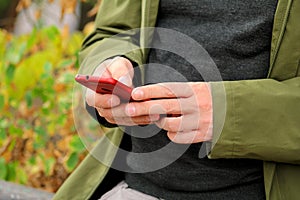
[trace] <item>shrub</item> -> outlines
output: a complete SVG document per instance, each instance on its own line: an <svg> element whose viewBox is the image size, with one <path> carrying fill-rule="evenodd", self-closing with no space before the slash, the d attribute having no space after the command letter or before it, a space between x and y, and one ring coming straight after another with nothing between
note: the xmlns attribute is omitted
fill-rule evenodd
<svg viewBox="0 0 300 200"><path fill-rule="evenodd" d="M35 30L30 34L17 37L10 34L3 30L0 30L0 140L0 179L11 181L39 188L45 189L52 192L56 191L68 175L78 164L82 159L86 153L74 126L72 111L72 98L74 77L78 69L78 52L83 36L81 33L75 33L71 35L66 34L62 34L54 27L49 27L39 30Z"/></svg>

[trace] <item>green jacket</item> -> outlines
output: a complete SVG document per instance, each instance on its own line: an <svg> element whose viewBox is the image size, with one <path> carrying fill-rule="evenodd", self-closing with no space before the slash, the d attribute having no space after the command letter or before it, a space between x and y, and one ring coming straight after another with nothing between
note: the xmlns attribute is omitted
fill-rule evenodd
<svg viewBox="0 0 300 200"><path fill-rule="evenodd" d="M272 38L272 44L269 75L267 79L220 82L211 82L213 96L214 116L214 138L212 142L212 148L209 155L209 159L228 158L240 158L259 159L264 161L264 176L266 197L271 200L284 199L288 200L299 199L300 193L300 21L300 0L279 0L275 17ZM140 48L124 55L139 65L145 62L148 51L136 45L144 46L149 36L142 31L138 37L133 33L109 40L116 47L109 51L97 48L105 43L108 38L125 30L143 27L151 27L155 26L158 9L159 0L103 0L96 21L96 30L85 40L81 54L81 59L86 58L84 65L95 66L109 57L120 54L117 49ZM54 199L61 200L76 199L80 200L89 199L107 174L110 168L97 161L90 153L80 165L65 182L55 195ZM112 162L115 152L112 147L107 146L105 151L101 150L101 139L98 144L93 150L95 154L101 154ZM106 135L115 145L119 146L123 136L122 131L118 128L113 128ZM222 111L219 93L224 87L226 92L226 112ZM217 124L219 116L216 111L223 112L226 116L224 124ZM217 133L220 128L221 134Z"/></svg>

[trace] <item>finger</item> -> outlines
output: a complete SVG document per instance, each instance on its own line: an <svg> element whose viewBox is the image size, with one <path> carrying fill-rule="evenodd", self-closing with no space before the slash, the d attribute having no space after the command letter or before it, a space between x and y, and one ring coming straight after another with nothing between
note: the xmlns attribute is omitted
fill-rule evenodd
<svg viewBox="0 0 300 200"><path fill-rule="evenodd" d="M189 114L187 115L183 115L179 117L166 117L162 118L158 121L156 123L157 126L167 131L172 132L181 132L187 130L196 130L201 128L199 127L200 121L200 117L199 115L195 115Z"/></svg>
<svg viewBox="0 0 300 200"><path fill-rule="evenodd" d="M188 99L182 98L184 99L164 99L150 100L142 102L132 102L126 105L126 114L129 116L137 116L153 114L186 114L194 112L198 110L197 103L193 99L187 98Z"/></svg>
<svg viewBox="0 0 300 200"><path fill-rule="evenodd" d="M180 98L189 97L193 95L193 90L191 86L189 84L185 83L159 83L161 84L156 84L139 87L135 88L132 93L132 95L133 99L138 100L156 99L159 98Z"/></svg>
<svg viewBox="0 0 300 200"><path fill-rule="evenodd" d="M109 108L117 106L120 104L120 100L118 96L114 95L106 94L99 94L95 92L90 89L87 89L86 92L86 101L89 106L101 108Z"/></svg>
<svg viewBox="0 0 300 200"><path fill-rule="evenodd" d="M113 59L112 59L110 63L108 64L107 69L110 73L112 78L113 78L129 86L132 86L132 79L134 71L133 72L133 67L131 63L128 59L121 57L117 57Z"/></svg>
<svg viewBox="0 0 300 200"><path fill-rule="evenodd" d="M112 61L114 59L110 59L106 60L99 65L95 70L93 73L94 76L103 77L111 77L111 75L110 71L107 70L107 68Z"/></svg>
<svg viewBox="0 0 300 200"><path fill-rule="evenodd" d="M118 106L110 108L96 107L100 116L105 118L107 119L124 118L129 116L125 113L125 110L126 104L119 104Z"/></svg>
<svg viewBox="0 0 300 200"><path fill-rule="evenodd" d="M190 130L192 131L180 132L168 132L167 135L169 139L173 142L181 144L189 144L203 142L208 140L205 135L201 131L195 130Z"/></svg>
<svg viewBox="0 0 300 200"><path fill-rule="evenodd" d="M142 116L130 118L131 117L118 118L120 117L112 118L106 118L107 121L113 124L124 125L129 126L146 125L151 124L158 120L160 116L158 115L152 115L150 116Z"/></svg>

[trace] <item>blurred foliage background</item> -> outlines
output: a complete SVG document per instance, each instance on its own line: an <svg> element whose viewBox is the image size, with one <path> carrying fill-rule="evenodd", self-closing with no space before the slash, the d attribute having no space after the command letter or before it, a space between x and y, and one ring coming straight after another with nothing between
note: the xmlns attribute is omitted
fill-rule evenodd
<svg viewBox="0 0 300 200"><path fill-rule="evenodd" d="M74 77L79 67L78 60L78 54L84 35L81 30L71 33L59 30L55 25L50 27L35 27L30 33L17 36L12 34L10 28L0 30L0 128L0 179L14 182L46 190L50 192L55 192L67 177L86 155L86 151L75 129L72 112L72 101ZM5 1L1 1L0 9L12 6ZM16 7L18 4L12 1Z"/></svg>

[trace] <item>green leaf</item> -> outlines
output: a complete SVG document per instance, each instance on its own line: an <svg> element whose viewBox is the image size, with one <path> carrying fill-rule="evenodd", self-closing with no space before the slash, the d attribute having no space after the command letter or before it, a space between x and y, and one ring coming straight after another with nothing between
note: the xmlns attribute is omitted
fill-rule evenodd
<svg viewBox="0 0 300 200"><path fill-rule="evenodd" d="M6 59L9 63L17 64L21 59L21 55L17 52L16 51L8 50L7 54ZM13 48L11 47L7 49Z"/></svg>
<svg viewBox="0 0 300 200"><path fill-rule="evenodd" d="M46 147L46 142L47 144L48 137L47 133L44 128L39 126L34 129L35 134L36 133L33 145L34 149L41 149Z"/></svg>
<svg viewBox="0 0 300 200"><path fill-rule="evenodd" d="M28 160L28 163L31 165L36 165L36 157L35 156L31 156Z"/></svg>
<svg viewBox="0 0 300 200"><path fill-rule="evenodd" d="M40 136L47 136L47 133L43 127L39 126L40 127L37 127L33 130Z"/></svg>
<svg viewBox="0 0 300 200"><path fill-rule="evenodd" d="M5 129L0 128L0 141L4 141L7 137L7 135Z"/></svg>
<svg viewBox="0 0 300 200"><path fill-rule="evenodd" d="M3 109L5 104L5 100L4 96L0 94L0 110L2 110Z"/></svg>
<svg viewBox="0 0 300 200"><path fill-rule="evenodd" d="M54 158L49 158L45 160L45 172L47 176L50 176L51 174L51 170L53 169L55 162L56 162Z"/></svg>
<svg viewBox="0 0 300 200"><path fill-rule="evenodd" d="M27 44L24 42L20 44L18 42L20 41L16 41L16 40L10 44L7 49L6 59L9 63L16 64L20 62L25 52Z"/></svg>
<svg viewBox="0 0 300 200"><path fill-rule="evenodd" d="M63 76L63 83L68 83L66 84L74 83L74 80L75 74L71 73L65 73Z"/></svg>
<svg viewBox="0 0 300 200"><path fill-rule="evenodd" d="M23 130L20 128L16 127L13 125L9 127L9 134L11 135L15 135L21 137L23 134Z"/></svg>
<svg viewBox="0 0 300 200"><path fill-rule="evenodd" d="M8 148L9 151L11 152L15 147L16 143L16 139L12 139L12 140Z"/></svg>
<svg viewBox="0 0 300 200"><path fill-rule="evenodd" d="M64 114L60 114L57 118L57 119L56 121L58 125L64 125L67 119L67 116Z"/></svg>
<svg viewBox="0 0 300 200"><path fill-rule="evenodd" d="M65 59L61 61L58 65L59 67L64 68L69 66L73 64L74 62L74 60L72 59Z"/></svg>
<svg viewBox="0 0 300 200"><path fill-rule="evenodd" d="M23 129L31 129L32 126L27 120L23 119L18 119L17 121L17 125Z"/></svg>
<svg viewBox="0 0 300 200"><path fill-rule="evenodd" d="M52 67L52 63L48 62L47 61L44 65L44 73L48 75L48 77L50 73L51 75Z"/></svg>
<svg viewBox="0 0 300 200"><path fill-rule="evenodd" d="M56 38L59 34L60 33L57 27L55 26L50 26L48 27L47 27L43 29L42 30L42 34L49 38L51 40L55 40Z"/></svg>
<svg viewBox="0 0 300 200"><path fill-rule="evenodd" d="M36 44L37 44L38 41L36 40L38 40L37 33L36 29L33 29L28 40L27 41L27 49L31 48L32 47Z"/></svg>
<svg viewBox="0 0 300 200"><path fill-rule="evenodd" d="M76 60L74 65L77 70L80 66L79 59L79 52L77 52L76 55Z"/></svg>
<svg viewBox="0 0 300 200"><path fill-rule="evenodd" d="M7 172L8 172L5 160L4 158L0 158L0 179L5 180L7 176Z"/></svg>
<svg viewBox="0 0 300 200"><path fill-rule="evenodd" d="M31 107L32 105L32 92L30 91L28 91L25 96L27 107Z"/></svg>
<svg viewBox="0 0 300 200"><path fill-rule="evenodd" d="M48 138L48 135L46 131L43 127L39 126L39 127L34 128L34 132L36 133L35 138L33 145L34 149L40 149L45 148Z"/></svg>
<svg viewBox="0 0 300 200"><path fill-rule="evenodd" d="M18 66L15 71L14 76L13 83L15 83L15 87L14 89L9 91L9 95L18 100L22 99L26 92L27 91L37 87L37 83L44 71L43 67L45 63L54 58L55 58L55 55L51 54L50 55L50 51L51 50L47 51L46 50L42 52L38 52L29 57L22 62Z"/></svg>
<svg viewBox="0 0 300 200"><path fill-rule="evenodd" d="M22 184L26 184L28 182L28 178L27 174L23 168L20 167L22 166L19 166L17 172L17 176L18 182Z"/></svg>
<svg viewBox="0 0 300 200"><path fill-rule="evenodd" d="M83 152L85 149L85 147L82 142L79 136L78 135L74 135L76 136L73 136L70 142L70 147L72 150L73 151L79 153Z"/></svg>
<svg viewBox="0 0 300 200"><path fill-rule="evenodd" d="M3 129L8 128L10 125L11 124L9 120L4 118L1 118L0 121L0 128Z"/></svg>
<svg viewBox="0 0 300 200"><path fill-rule="evenodd" d="M17 162L12 162L14 163L8 163L8 169L7 180L10 181L15 181L17 176L16 170L17 164Z"/></svg>
<svg viewBox="0 0 300 200"><path fill-rule="evenodd" d="M16 68L15 65L11 64L9 64L8 68L6 70L6 77L9 83L10 81L11 83L11 79L12 80L14 75L15 69Z"/></svg>
<svg viewBox="0 0 300 200"><path fill-rule="evenodd" d="M79 160L78 155L76 152L73 152L70 156L68 160L67 161L66 165L69 171L72 171L76 166Z"/></svg>

